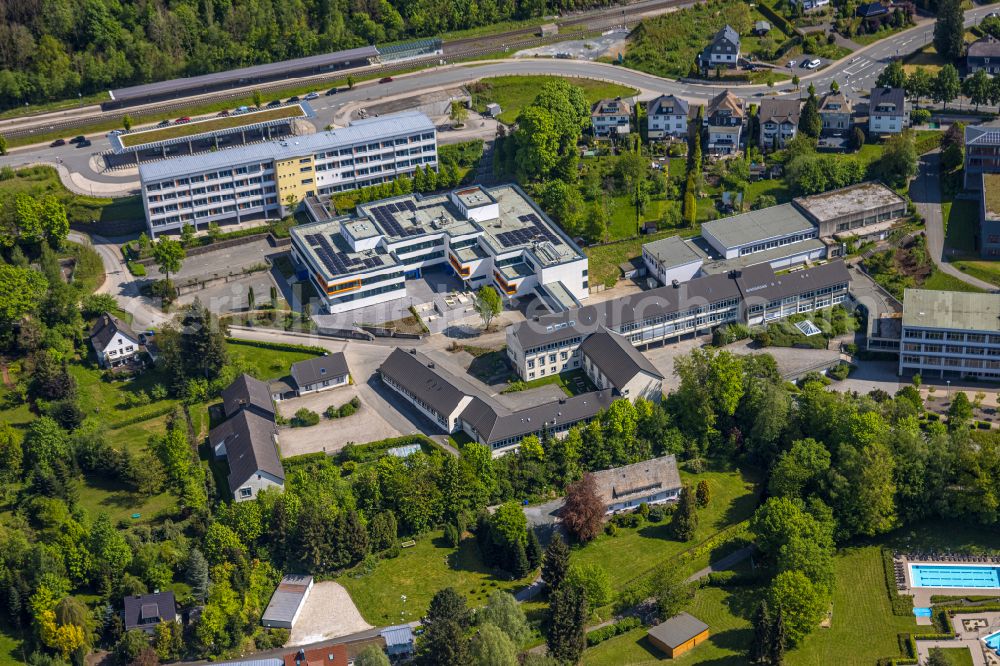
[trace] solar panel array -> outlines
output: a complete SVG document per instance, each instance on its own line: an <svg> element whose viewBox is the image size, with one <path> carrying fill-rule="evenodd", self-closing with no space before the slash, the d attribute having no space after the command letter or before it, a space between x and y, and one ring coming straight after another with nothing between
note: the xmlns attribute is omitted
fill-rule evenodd
<svg viewBox="0 0 1000 666"><path fill-rule="evenodd" d="M497 238L504 248L515 247L533 242L539 242L546 239L556 245L560 242L557 236L550 231L535 214L519 215L518 220L527 226L518 229L497 234Z"/></svg>
<svg viewBox="0 0 1000 666"><path fill-rule="evenodd" d="M363 268L376 268L383 265L382 258L377 256L371 257L356 257L340 251L334 247L323 234L309 234L304 237L315 252L317 256L327 269L331 275L340 275L355 272Z"/></svg>
<svg viewBox="0 0 1000 666"><path fill-rule="evenodd" d="M395 218L395 213L408 212L414 212L416 209L415 202L408 200L398 202L390 203L372 207L368 210L385 232L394 237L400 237L418 235L423 232L418 228L414 227L409 229L405 229L399 224Z"/></svg>

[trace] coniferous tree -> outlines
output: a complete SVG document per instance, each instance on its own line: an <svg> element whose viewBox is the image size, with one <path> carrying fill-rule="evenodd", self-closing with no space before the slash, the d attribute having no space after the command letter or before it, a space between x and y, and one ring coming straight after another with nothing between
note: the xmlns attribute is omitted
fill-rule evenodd
<svg viewBox="0 0 1000 666"><path fill-rule="evenodd" d="M766 601L761 601L758 606L753 619L753 626L754 634L749 653L749 662L755 664L764 664L769 661L772 641L772 623Z"/></svg>
<svg viewBox="0 0 1000 666"><path fill-rule="evenodd" d="M674 534L677 538L683 541L688 541L693 539L698 526L698 521L696 501L695 495L688 486L684 486L681 491L677 508L674 514L672 525Z"/></svg>
<svg viewBox="0 0 1000 666"><path fill-rule="evenodd" d="M542 565L542 579L545 583L550 593L561 586L567 574L569 563L569 548L560 534L555 533L546 549Z"/></svg>
<svg viewBox="0 0 1000 666"><path fill-rule="evenodd" d="M818 103L815 94L810 94L805 103L800 114L799 125L799 130L804 134L812 138L818 138L822 130L822 118L818 111Z"/></svg>
<svg viewBox="0 0 1000 666"><path fill-rule="evenodd" d="M510 555L511 557L509 567L511 573L518 578L524 578L531 570L530 564L526 552L525 546L518 541L510 546Z"/></svg>
<svg viewBox="0 0 1000 666"><path fill-rule="evenodd" d="M555 590L550 596L549 619L548 631L546 641L549 655L562 662L575 664L580 660L585 644L585 623L587 615L587 605L585 593L579 586L564 584Z"/></svg>
<svg viewBox="0 0 1000 666"><path fill-rule="evenodd" d="M198 600L203 602L207 597L209 582L209 568L206 560L199 549L193 548L188 558L187 570L185 576L187 582L191 588L192 595Z"/></svg>
<svg viewBox="0 0 1000 666"><path fill-rule="evenodd" d="M950 60L955 60L961 56L964 44L964 11L962 7L962 0L938 0L933 42L938 55Z"/></svg>
<svg viewBox="0 0 1000 666"><path fill-rule="evenodd" d="M538 539L533 529L529 527L527 531L527 543L525 550L529 567L529 570L534 570L541 565L543 553Z"/></svg>
<svg viewBox="0 0 1000 666"><path fill-rule="evenodd" d="M770 666L781 666L784 656L786 640L786 632L783 615L779 610L773 619L770 634L770 644L768 652L769 662Z"/></svg>

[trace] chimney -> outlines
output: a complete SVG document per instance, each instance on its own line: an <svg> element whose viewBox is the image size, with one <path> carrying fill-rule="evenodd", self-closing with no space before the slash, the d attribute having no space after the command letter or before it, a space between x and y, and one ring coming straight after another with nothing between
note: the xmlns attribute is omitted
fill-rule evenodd
<svg viewBox="0 0 1000 666"><path fill-rule="evenodd" d="M679 280L673 278L672 283L673 288L679 288L680 284Z"/></svg>
<svg viewBox="0 0 1000 666"><path fill-rule="evenodd" d="M415 348L411 348L410 350L409 348L409 353L412 355L416 355L416 350Z"/></svg>
<svg viewBox="0 0 1000 666"><path fill-rule="evenodd" d="M435 367L435 366L434 362L429 362L426 366L430 369L434 369Z"/></svg>

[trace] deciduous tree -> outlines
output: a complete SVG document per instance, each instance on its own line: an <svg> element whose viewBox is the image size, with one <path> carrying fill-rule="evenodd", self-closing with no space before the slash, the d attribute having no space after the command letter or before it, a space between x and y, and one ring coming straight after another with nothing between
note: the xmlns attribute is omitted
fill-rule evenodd
<svg viewBox="0 0 1000 666"><path fill-rule="evenodd" d="M567 489L565 503L560 513L563 523L569 532L578 540L582 542L590 541L600 533L606 508L597 493L596 482L592 474L585 474L581 480L570 485Z"/></svg>
<svg viewBox="0 0 1000 666"><path fill-rule="evenodd" d="M483 323L484 329L488 330L491 323L503 310L503 304L502 299L498 291L489 285L485 285L476 292L476 296L474 302L474 308L479 315Z"/></svg>

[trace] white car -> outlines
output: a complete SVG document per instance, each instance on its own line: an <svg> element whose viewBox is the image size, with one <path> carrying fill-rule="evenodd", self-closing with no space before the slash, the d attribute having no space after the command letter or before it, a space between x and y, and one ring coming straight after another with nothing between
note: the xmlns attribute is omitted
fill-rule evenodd
<svg viewBox="0 0 1000 666"><path fill-rule="evenodd" d="M319 94L316 92L311 92L305 96L304 99L307 100L314 100L319 98Z"/></svg>
<svg viewBox="0 0 1000 666"><path fill-rule="evenodd" d="M814 59L805 64L806 69L815 69L821 65L821 60L818 59Z"/></svg>
<svg viewBox="0 0 1000 666"><path fill-rule="evenodd" d="M794 60L790 60L787 64L787 68L792 69L790 68L794 68L798 61Z"/></svg>

